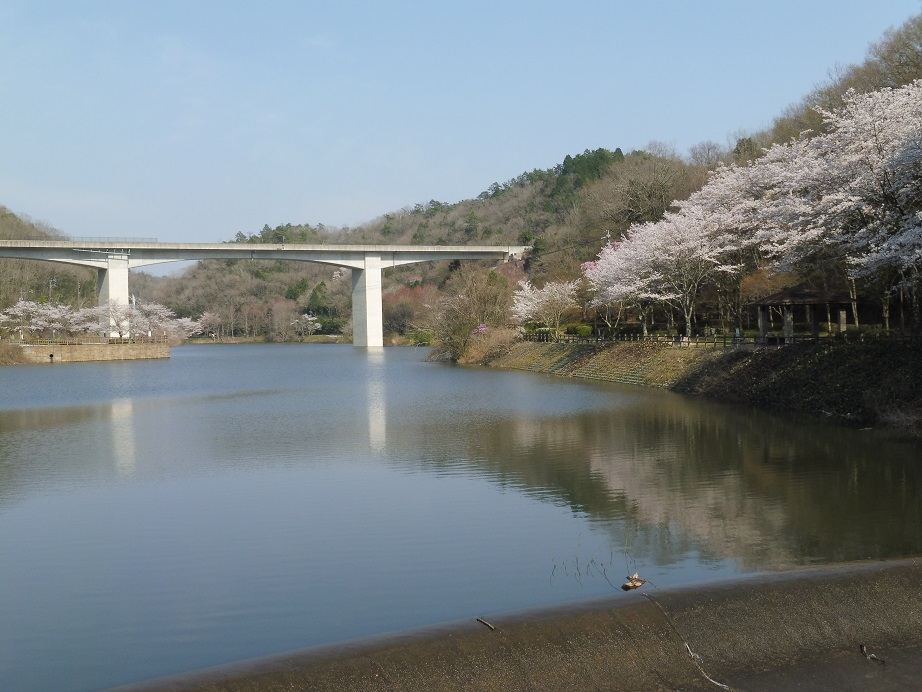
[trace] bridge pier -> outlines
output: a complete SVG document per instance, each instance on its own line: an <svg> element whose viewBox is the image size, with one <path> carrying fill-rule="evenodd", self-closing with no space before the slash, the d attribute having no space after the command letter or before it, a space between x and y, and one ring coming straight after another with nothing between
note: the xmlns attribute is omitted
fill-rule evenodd
<svg viewBox="0 0 922 692"><path fill-rule="evenodd" d="M383 348L382 268L381 254L364 253L364 268L352 267L353 346L361 348Z"/></svg>
<svg viewBox="0 0 922 692"><path fill-rule="evenodd" d="M117 323L117 310L110 309L117 305L127 308L130 298L128 278L129 274L129 256L125 254L108 254L106 261L106 268L97 268L97 283L98 303L100 307L107 305L111 306L108 314L102 318L102 328L109 331L109 336L118 337L120 333L125 333L128 327L127 323L123 324L120 329Z"/></svg>

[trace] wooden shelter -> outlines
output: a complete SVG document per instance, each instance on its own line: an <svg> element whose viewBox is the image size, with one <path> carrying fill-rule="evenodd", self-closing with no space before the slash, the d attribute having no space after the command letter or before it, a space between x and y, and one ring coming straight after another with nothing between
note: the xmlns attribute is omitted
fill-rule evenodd
<svg viewBox="0 0 922 692"><path fill-rule="evenodd" d="M837 315L838 332L845 332L847 325L847 310L851 301L847 295L826 290L817 290L802 284L775 293L752 303L757 307L759 331L762 340L767 337L770 322L769 309L780 308L782 316L782 333L786 342L792 341L794 334L794 309L800 307L804 308L806 321L810 326L812 337L819 338L819 308L825 305L829 322L834 309Z"/></svg>

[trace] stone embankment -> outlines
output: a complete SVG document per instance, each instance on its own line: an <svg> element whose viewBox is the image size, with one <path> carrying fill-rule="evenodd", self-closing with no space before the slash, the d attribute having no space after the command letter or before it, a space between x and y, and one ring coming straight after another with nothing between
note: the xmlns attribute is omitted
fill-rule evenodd
<svg viewBox="0 0 922 692"><path fill-rule="evenodd" d="M500 354L487 357L482 364L496 367L526 370L564 376L616 382L644 386L671 388L683 377L721 355L722 351L710 348L672 348L653 343L633 342L600 345L517 342Z"/></svg>
<svg viewBox="0 0 922 692"><path fill-rule="evenodd" d="M164 341L154 343L104 344L28 344L12 347L22 355L20 362L36 364L41 363L57 363L148 359L162 359L170 357L170 345Z"/></svg>
<svg viewBox="0 0 922 692"><path fill-rule="evenodd" d="M646 342L628 342L597 344L574 344L515 342L486 355L479 363L486 366L526 370L564 376L662 388L732 402L821 415L860 424L882 424L922 433L922 341L853 341L845 342L802 343L766 349L703 347Z"/></svg>

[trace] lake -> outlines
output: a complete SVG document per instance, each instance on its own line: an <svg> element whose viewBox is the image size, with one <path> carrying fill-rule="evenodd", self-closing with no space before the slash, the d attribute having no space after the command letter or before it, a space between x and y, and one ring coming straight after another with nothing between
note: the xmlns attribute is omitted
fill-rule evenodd
<svg viewBox="0 0 922 692"><path fill-rule="evenodd" d="M651 591L815 564L922 555L922 445L882 431L852 429L634 387L426 362L424 349L394 348L374 353L339 345L212 345L175 347L171 360L0 367L0 690L94 690L260 656L447 621L619 594L626 576L638 571Z"/></svg>

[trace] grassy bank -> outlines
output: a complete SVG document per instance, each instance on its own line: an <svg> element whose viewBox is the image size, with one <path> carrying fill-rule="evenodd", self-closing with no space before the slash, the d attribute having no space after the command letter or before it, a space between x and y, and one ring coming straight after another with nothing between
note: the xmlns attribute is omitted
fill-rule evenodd
<svg viewBox="0 0 922 692"><path fill-rule="evenodd" d="M516 342L490 351L477 360L481 365L534 371L559 375L666 388L678 392L775 409L823 415L863 425L897 426L922 435L922 343L854 342L825 345L799 344L758 351L679 347L643 342L575 345Z"/></svg>

